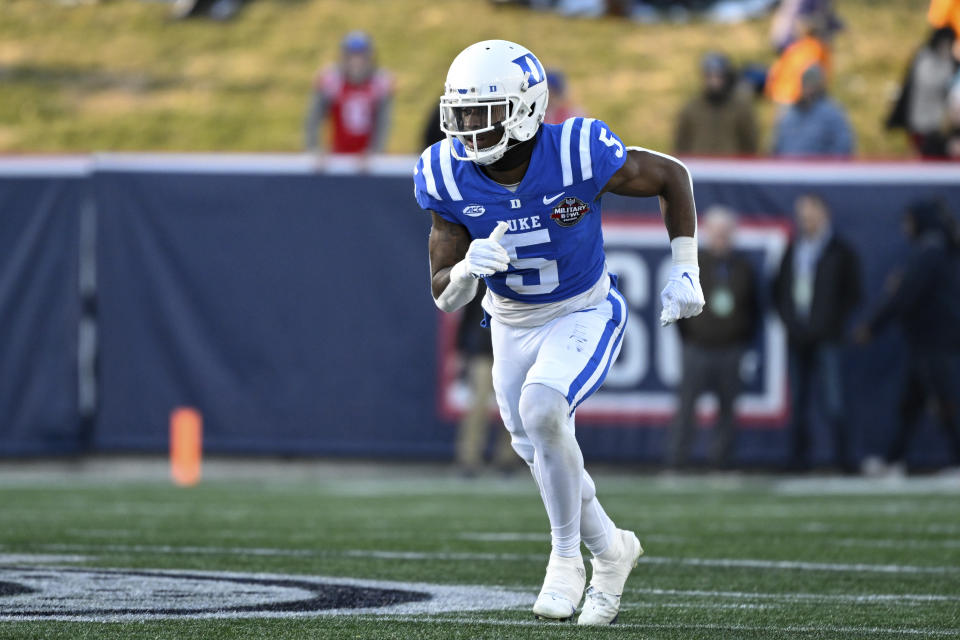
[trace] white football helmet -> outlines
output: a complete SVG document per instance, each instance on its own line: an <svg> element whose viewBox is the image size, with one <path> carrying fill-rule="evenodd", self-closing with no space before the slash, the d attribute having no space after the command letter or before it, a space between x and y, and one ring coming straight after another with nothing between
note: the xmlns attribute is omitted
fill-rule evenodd
<svg viewBox="0 0 960 640"><path fill-rule="evenodd" d="M482 165L489 165L499 160L506 153L511 140L522 142L532 138L543 121L548 99L547 77L543 67L534 54L521 45L503 40L487 40L469 46L455 58L448 71L445 86L445 92L440 101L441 128L451 142L452 155L459 160L469 160ZM463 145L463 156L458 152L452 138L458 139Z"/></svg>

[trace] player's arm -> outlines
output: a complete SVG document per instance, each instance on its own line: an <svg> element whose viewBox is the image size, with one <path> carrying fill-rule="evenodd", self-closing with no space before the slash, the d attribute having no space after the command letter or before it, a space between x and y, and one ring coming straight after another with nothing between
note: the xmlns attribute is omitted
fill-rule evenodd
<svg viewBox="0 0 960 640"><path fill-rule="evenodd" d="M464 306L477 294L477 279L508 269L509 257L499 242L507 230L506 222L499 223L489 238L473 240L464 226L446 220L431 210L432 226L429 238L429 250L432 294L437 305L441 310L449 312Z"/></svg>
<svg viewBox="0 0 960 640"><path fill-rule="evenodd" d="M695 238L696 228L696 212L690 175L685 166L675 158L634 147L628 147L626 160L621 168L611 177L603 191L625 196L642 197L659 197L661 210L671 241L679 237Z"/></svg>
<svg viewBox="0 0 960 640"><path fill-rule="evenodd" d="M661 322L664 326L682 318L698 315L704 306L703 292L700 286L696 236L697 223L691 176L686 167L675 158L636 147L630 147L623 165L609 180L603 191L626 196L659 198L661 210L671 243L673 265L668 282L661 295L663 306Z"/></svg>

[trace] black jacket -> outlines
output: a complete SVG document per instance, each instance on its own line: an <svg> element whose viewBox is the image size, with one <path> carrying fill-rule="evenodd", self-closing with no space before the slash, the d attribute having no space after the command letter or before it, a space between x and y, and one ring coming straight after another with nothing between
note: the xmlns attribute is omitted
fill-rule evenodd
<svg viewBox="0 0 960 640"><path fill-rule="evenodd" d="M747 258L735 252L723 259L708 251L702 251L699 258L700 270L700 280L706 302L703 312L698 316L681 320L677 324L683 340L702 347L726 347L746 344L753 338L758 324L757 277L753 266ZM724 302L716 296L722 287L730 293L732 308L724 309Z"/></svg>
<svg viewBox="0 0 960 640"><path fill-rule="evenodd" d="M786 327L791 346L800 347L811 347L823 342L839 342L844 339L847 321L861 300L861 283L859 258L846 242L834 235L823 249L816 267L813 297L808 318L798 317L793 298L795 242L791 243L784 255L772 291L774 304Z"/></svg>
<svg viewBox="0 0 960 640"><path fill-rule="evenodd" d="M914 350L940 352L960 349L960 265L946 238L938 232L927 232L918 237L902 271L898 284L882 303L869 322L872 331L879 331L893 319L897 319L902 327L905 340Z"/></svg>

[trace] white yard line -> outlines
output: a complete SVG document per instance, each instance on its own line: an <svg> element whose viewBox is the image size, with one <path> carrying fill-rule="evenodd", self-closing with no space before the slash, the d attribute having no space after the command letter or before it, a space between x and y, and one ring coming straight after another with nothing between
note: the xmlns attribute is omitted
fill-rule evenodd
<svg viewBox="0 0 960 640"><path fill-rule="evenodd" d="M787 593L698 590L636 588L627 587L626 592L633 594L660 596L670 596L756 600L783 600L788 602L807 601L816 603L827 602L881 603L896 602L960 602L960 595L924 594L886 594L814 593L793 592Z"/></svg>
<svg viewBox="0 0 960 640"><path fill-rule="evenodd" d="M819 625L791 625L785 626L730 624L638 623L617 623L613 628L620 629L655 630L729 631L772 633L817 633L862 634L870 635L881 634L958 637L960 629L936 629L909 627L870 627ZM357 620L384 622L408 622L418 624L429 622L449 624L479 624L510 627L573 628L569 623L547 623L534 620L508 620L467 616L449 617L386 616L382 617L357 616Z"/></svg>
<svg viewBox="0 0 960 640"><path fill-rule="evenodd" d="M504 542L549 542L551 536L547 533L507 532L467 533L457 535L460 540L497 543ZM661 534L638 534L642 542L651 542L671 544L691 541L689 537Z"/></svg>
<svg viewBox="0 0 960 640"><path fill-rule="evenodd" d="M324 551L309 549L286 549L251 547L236 547L141 545L42 544L33 546L39 549L53 551L77 551L94 552L99 551L137 553L233 555L305 557L340 556L357 558L390 559L410 561L519 561L542 562L546 559L543 554L465 552L437 552L370 550L336 550ZM889 564L807 562L799 561L740 558L643 557L640 563L721 568L734 568L865 573L952 575L960 573L960 566L924 566Z"/></svg>

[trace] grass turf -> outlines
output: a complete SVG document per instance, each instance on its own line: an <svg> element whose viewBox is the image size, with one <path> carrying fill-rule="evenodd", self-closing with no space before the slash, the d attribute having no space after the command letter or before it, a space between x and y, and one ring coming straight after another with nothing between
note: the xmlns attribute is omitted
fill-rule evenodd
<svg viewBox="0 0 960 640"><path fill-rule="evenodd" d="M407 616L324 616L290 619L178 619L120 623L66 622L0 622L0 638L586 638L836 638L957 637L960 630L960 495L939 485L905 484L890 494L860 481L830 483L761 478L700 478L667 480L640 476L598 474L597 482L604 505L620 525L637 530L648 552L627 586L618 627L586 630L567 624L534 623L528 609ZM266 572L457 584L494 585L537 592L548 550L546 517L529 477L464 481L428 469L399 468L371 473L347 470L317 477L286 476L212 480L189 490L173 488L162 481L81 479L55 482L0 481L0 554L76 554L86 558L76 566ZM389 552L417 552L392 558Z"/></svg>
<svg viewBox="0 0 960 640"><path fill-rule="evenodd" d="M224 25L207 20L170 21L170 4L129 0L107 2L31 0L1 0L0 5L0 151L181 150L300 151L301 127L312 77L317 67L335 59L340 36L354 27L368 30L377 41L380 61L397 76L397 92L394 124L387 151L394 153L419 153L423 124L439 96L449 62L468 43L487 38L511 38L529 46L549 66L565 69L573 97L589 114L604 119L629 143L670 151L675 114L699 85L698 59L708 50L725 50L738 62L770 63L774 56L768 37L769 19L729 26L700 22L641 25L622 19L573 19L512 7L497 7L484 0L263 0L250 3L236 19ZM833 90L849 109L862 155L898 156L908 153L904 135L884 132L882 123L910 55L929 32L924 16L930 0L846 0L836 4L848 27L835 41ZM760 107L765 150L769 147L774 108L767 103Z"/></svg>

